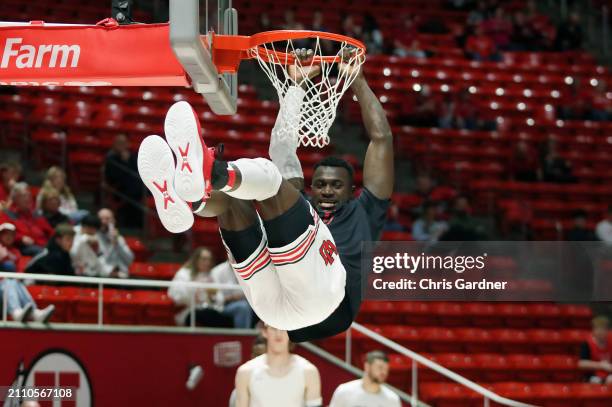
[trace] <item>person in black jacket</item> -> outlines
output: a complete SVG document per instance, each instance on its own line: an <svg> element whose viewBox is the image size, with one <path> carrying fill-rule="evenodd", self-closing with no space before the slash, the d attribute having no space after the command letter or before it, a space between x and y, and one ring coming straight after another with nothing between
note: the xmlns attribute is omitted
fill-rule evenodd
<svg viewBox="0 0 612 407"><path fill-rule="evenodd" d="M73 267L70 252L73 243L75 232L72 226L68 224L59 224L55 229L55 233L48 243L47 246L39 255L35 256L27 266L25 272L29 273L42 274L75 275L75 271ZM46 285L50 282L44 282Z"/></svg>

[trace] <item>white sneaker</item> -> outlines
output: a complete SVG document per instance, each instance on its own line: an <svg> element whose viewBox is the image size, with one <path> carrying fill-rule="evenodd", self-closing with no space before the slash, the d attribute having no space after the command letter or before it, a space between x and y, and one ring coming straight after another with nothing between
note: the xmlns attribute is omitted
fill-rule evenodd
<svg viewBox="0 0 612 407"><path fill-rule="evenodd" d="M37 322L40 322L46 324L48 323L51 317L55 310L55 306L52 304L41 310L37 309L33 311L33 320Z"/></svg>
<svg viewBox="0 0 612 407"><path fill-rule="evenodd" d="M33 309L33 303L29 303L21 309L17 309L12 312L12 316L15 321L23 323L27 321L32 313Z"/></svg>
<svg viewBox="0 0 612 407"><path fill-rule="evenodd" d="M180 233L190 229L194 222L194 216L188 204L177 195L173 183L175 168L174 159L169 146L160 136L152 135L145 138L140 146L137 161L139 174L142 180L153 195L157 212L163 226L172 233Z"/></svg>
<svg viewBox="0 0 612 407"><path fill-rule="evenodd" d="M204 196L205 186L203 171L203 145L200 134L201 130L199 121L192 107L186 101L179 101L171 106L167 113L164 124L164 129L167 142L177 159L177 163L174 175L174 186L178 195L185 201L194 202L201 200Z"/></svg>

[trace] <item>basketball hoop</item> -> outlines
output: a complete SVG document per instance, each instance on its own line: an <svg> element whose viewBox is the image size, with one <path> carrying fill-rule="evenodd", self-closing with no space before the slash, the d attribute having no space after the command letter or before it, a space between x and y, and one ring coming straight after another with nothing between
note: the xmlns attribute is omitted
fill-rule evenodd
<svg viewBox="0 0 612 407"><path fill-rule="evenodd" d="M287 122L287 126L298 126L287 130L284 134L297 134L302 146L325 147L329 142L328 132L336 116L337 107L342 96L358 75L360 66L365 62L365 46L362 42L346 36L330 33L314 31L270 31L248 36L234 36L212 35L213 61L220 72L236 72L241 59L256 59L264 72L269 78L276 90L281 104L285 101L285 96L291 87L301 87L305 92L299 122ZM296 51L303 48L310 48L314 53L306 60L301 60L295 56ZM303 79L296 81L287 71L292 64ZM320 74L314 78L308 78L308 72L315 66L320 66ZM329 41L332 52L326 55L321 41ZM300 45L299 40L310 40L307 45Z"/></svg>

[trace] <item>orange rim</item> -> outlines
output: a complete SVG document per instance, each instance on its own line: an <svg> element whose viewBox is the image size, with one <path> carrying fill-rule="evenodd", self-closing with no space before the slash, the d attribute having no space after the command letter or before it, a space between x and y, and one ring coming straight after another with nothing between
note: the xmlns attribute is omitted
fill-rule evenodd
<svg viewBox="0 0 612 407"><path fill-rule="evenodd" d="M290 64L294 62L295 58L290 54L281 51L271 50L263 45L290 40L317 38L344 43L345 42L359 50L359 55L365 56L366 48L362 42L353 38L343 35L325 32L304 30L274 30L255 34L251 36L231 35L223 35L213 34L213 50L217 53L223 54L230 53L240 53L239 59L247 59L254 58L257 54L263 59L267 61L275 57L279 61L285 61ZM341 58L336 55L331 56L315 56L313 59L317 62L340 62Z"/></svg>

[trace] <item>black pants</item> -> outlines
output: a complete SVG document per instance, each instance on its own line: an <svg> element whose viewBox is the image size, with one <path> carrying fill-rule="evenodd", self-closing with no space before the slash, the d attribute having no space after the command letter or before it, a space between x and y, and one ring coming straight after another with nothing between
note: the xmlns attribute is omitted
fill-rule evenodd
<svg viewBox="0 0 612 407"><path fill-rule="evenodd" d="M225 328L233 328L233 318L226 316L215 310L210 308L205 308L203 309L196 309L195 314L195 325L198 326L210 327ZM191 313L189 313L185 320L185 325L188 326L191 324Z"/></svg>

